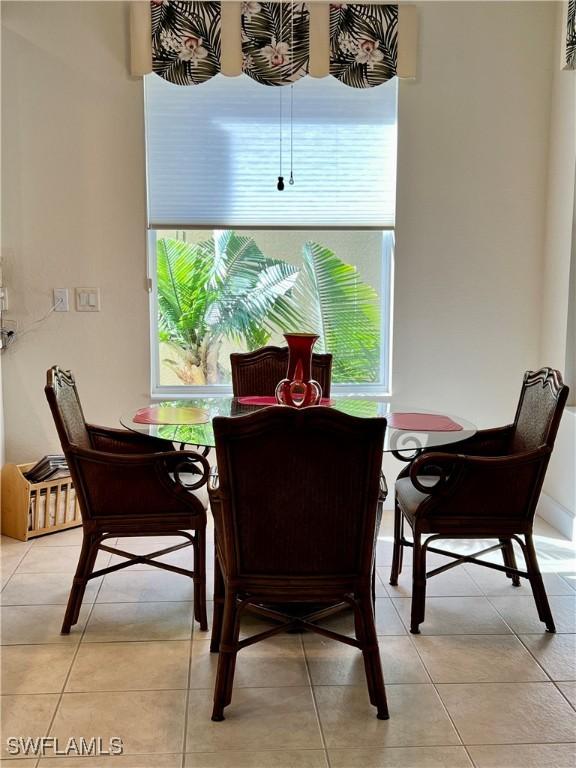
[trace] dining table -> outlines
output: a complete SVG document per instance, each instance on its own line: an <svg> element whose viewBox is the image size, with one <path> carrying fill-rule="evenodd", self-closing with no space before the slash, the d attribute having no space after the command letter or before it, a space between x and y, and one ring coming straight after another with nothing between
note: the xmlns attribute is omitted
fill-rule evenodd
<svg viewBox="0 0 576 768"><path fill-rule="evenodd" d="M208 449L215 447L215 441L212 420L216 417L239 417L276 404L274 397L235 397L231 395L154 400L143 406L135 406L120 417L121 424L126 428L142 435L169 440L183 447L198 446ZM411 461L424 449L436 448L463 441L474 435L478 429L475 424L459 416L438 413L397 403L393 400L345 395L341 396L333 395L329 401L320 404L359 418L384 417L387 421L383 450L402 461Z"/></svg>

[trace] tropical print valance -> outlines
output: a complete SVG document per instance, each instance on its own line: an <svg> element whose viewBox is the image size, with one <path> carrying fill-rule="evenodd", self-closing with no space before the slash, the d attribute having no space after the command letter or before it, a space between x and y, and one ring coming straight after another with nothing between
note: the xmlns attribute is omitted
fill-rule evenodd
<svg viewBox="0 0 576 768"><path fill-rule="evenodd" d="M566 37L566 64L568 69L576 69L576 0L569 0L568 5L567 30Z"/></svg>
<svg viewBox="0 0 576 768"><path fill-rule="evenodd" d="M350 86L360 88L378 86L396 75L397 56L398 7L393 5L335 3L330 6L330 74Z"/></svg>
<svg viewBox="0 0 576 768"><path fill-rule="evenodd" d="M220 2L168 2L168 0L151 0L152 26L152 51L153 71L170 82L180 85L196 85L204 82L220 72L221 29L221 11Z"/></svg>
<svg viewBox="0 0 576 768"><path fill-rule="evenodd" d="M309 60L309 11L306 3L294 2L252 2L242 2L241 21L243 72L262 84L269 85L282 85L292 83L308 74Z"/></svg>
<svg viewBox="0 0 576 768"><path fill-rule="evenodd" d="M310 46L310 9L307 3L288 1L259 2L252 0L241 3L238 33L241 41L242 71L261 84L277 86L289 85L309 74ZM222 40L221 35L221 2L184 2L177 0L151 0L153 72L178 85L199 85L221 71ZM329 27L329 73L347 85L357 88L375 87L397 75L398 23L398 5L347 3L331 3L326 23Z"/></svg>

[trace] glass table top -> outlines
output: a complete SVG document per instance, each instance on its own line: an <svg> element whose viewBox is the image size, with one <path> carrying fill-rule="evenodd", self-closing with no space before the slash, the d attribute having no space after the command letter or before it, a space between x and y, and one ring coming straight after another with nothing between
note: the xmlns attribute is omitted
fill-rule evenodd
<svg viewBox="0 0 576 768"><path fill-rule="evenodd" d="M247 405L239 403L237 398L228 396L182 399L168 399L146 404L168 408L195 408L207 411L207 422L196 424L147 424L135 422L134 417L139 408L135 407L132 411L120 418L121 424L126 428L144 435L163 438L177 443L210 447L215 447L212 419L217 416L242 416L268 406ZM423 431L396 429L388 426L385 435L384 452L405 451L410 453L423 448L438 447L462 441L474 435L477 430L475 425L461 417L443 413L451 418L463 428L457 431ZM409 407L400 407L389 401L381 401L347 396L333 397L331 407L341 412L361 418L388 417L393 413L433 413L432 411Z"/></svg>

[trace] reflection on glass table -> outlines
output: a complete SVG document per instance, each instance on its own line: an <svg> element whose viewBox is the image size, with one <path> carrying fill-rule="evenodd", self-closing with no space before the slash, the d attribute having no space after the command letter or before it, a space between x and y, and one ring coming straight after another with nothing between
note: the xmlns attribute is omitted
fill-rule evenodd
<svg viewBox="0 0 576 768"><path fill-rule="evenodd" d="M268 406L241 404L238 399L231 396L215 397L165 400L150 404L164 408L199 409L207 412L208 421L196 424L151 424L134 422L134 417L139 408L135 407L120 419L122 426L144 435L164 438L183 445L196 445L210 448L215 446L212 419L217 416L226 416L239 417ZM458 416L449 417L461 428L449 431L429 431L421 429L398 429L389 425L386 431L384 448L384 452L406 452L410 454L425 448L439 447L450 444L460 442L474 435L477 430L474 424ZM410 407L400 406L393 402L351 397L334 397L332 407L341 412L361 418L383 417L388 418L393 414L410 413L431 414L431 411Z"/></svg>

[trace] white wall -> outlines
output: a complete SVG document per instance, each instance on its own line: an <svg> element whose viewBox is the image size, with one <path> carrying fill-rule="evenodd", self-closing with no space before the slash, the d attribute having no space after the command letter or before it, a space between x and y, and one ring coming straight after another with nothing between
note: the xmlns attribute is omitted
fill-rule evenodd
<svg viewBox="0 0 576 768"><path fill-rule="evenodd" d="M567 382L572 388L570 403L576 404L576 384L570 358L574 359L575 350L569 346L575 344L576 300L574 273L570 284L571 260L576 259L576 73L561 69L559 65L564 31L565 7L562 3L557 10L555 37L556 56L552 73L552 92L550 117L549 170L548 168L542 295L542 320L539 351L539 363L559 368L567 374ZM564 414L559 431L555 451L551 458L540 506L542 516L571 538L576 536L576 409L573 404ZM570 295L572 303L572 312L568 311ZM576 261L571 269L576 270Z"/></svg>
<svg viewBox="0 0 576 768"><path fill-rule="evenodd" d="M2 62L3 188L2 228L5 284L9 285L11 316L24 326L44 315L52 303L52 287L99 286L103 298L100 314L58 313L13 344L3 359L7 460L29 461L59 447L43 392L46 368L55 363L74 369L88 419L116 424L119 412L147 399L149 388L148 311L146 285L145 193L142 82L128 76L128 12L125 2L2 2L3 30Z"/></svg>
<svg viewBox="0 0 576 768"><path fill-rule="evenodd" d="M554 18L555 5L547 2L424 2L420 7L420 52L418 81L400 83L398 211L393 384L399 399L408 404L448 410L484 424L503 423L512 417L523 370L538 363L540 295ZM14 315L22 324L42 315L49 306L52 286L99 285L102 289L102 311L99 315L57 314L13 346L5 358L4 375L8 460L26 460L58 447L42 392L44 370L55 361L75 370L88 417L115 425L120 412L145 398L149 388L147 299L145 291L145 212L141 83L127 76L127 16L123 2L7 2L3 4L4 24L3 108L5 152L4 242L11 250L5 266Z"/></svg>
<svg viewBox="0 0 576 768"><path fill-rule="evenodd" d="M447 3L425 2L420 5L419 77L416 83L400 82L395 336L393 376L395 390L407 401L460 413L486 426L512 420L523 372L538 362L540 295L553 37L554 3L522 2Z"/></svg>

